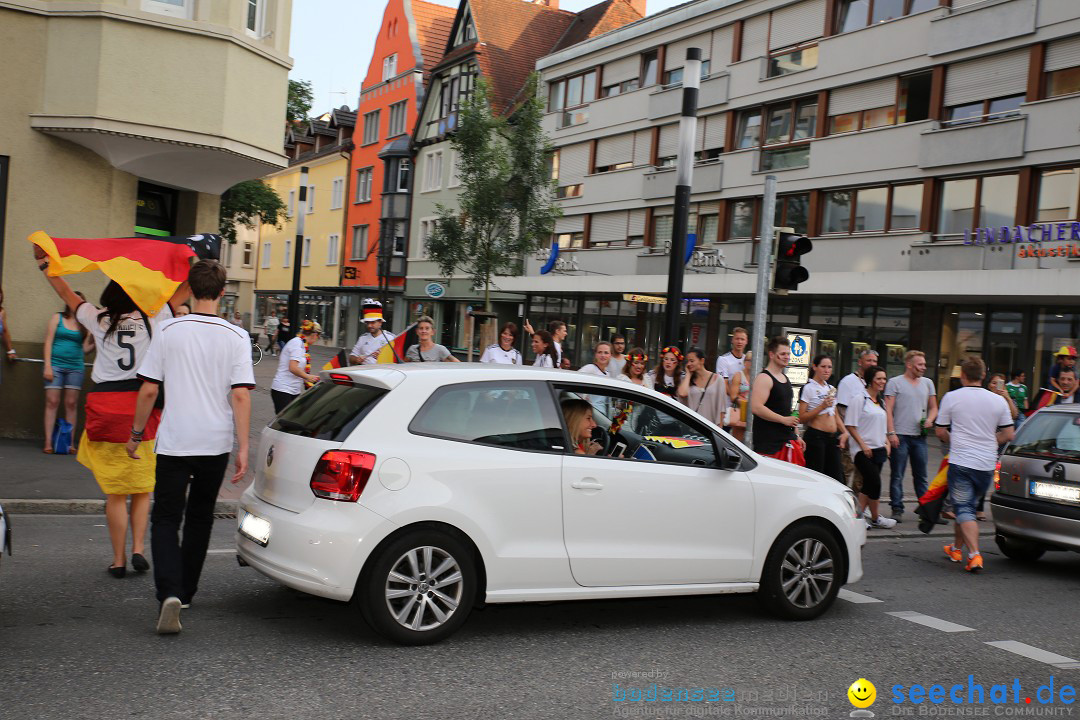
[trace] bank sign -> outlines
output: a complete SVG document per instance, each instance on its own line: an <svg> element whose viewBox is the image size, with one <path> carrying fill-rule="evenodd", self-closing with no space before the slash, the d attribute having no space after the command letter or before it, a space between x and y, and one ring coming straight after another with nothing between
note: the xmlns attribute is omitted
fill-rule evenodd
<svg viewBox="0 0 1080 720"><path fill-rule="evenodd" d="M1037 257L1053 257L1080 258L1080 244L1065 244L1052 247L1042 247L1044 243L1058 242L1065 243L1080 241L1080 221L1064 221L1053 223L1042 223L1025 226L981 227L973 231L965 229L963 244L978 246L1004 244L1019 244L1018 257L1022 258Z"/></svg>

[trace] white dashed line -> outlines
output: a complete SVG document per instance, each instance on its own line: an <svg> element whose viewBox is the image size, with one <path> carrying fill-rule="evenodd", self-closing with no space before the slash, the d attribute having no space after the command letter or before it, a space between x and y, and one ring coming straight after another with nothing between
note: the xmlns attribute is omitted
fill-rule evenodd
<svg viewBox="0 0 1080 720"><path fill-rule="evenodd" d="M884 601L844 589L839 589L838 598L856 604L875 603L879 603Z"/></svg>
<svg viewBox="0 0 1080 720"><path fill-rule="evenodd" d="M989 641L985 644L1040 662L1051 665L1060 669L1080 669L1080 661L1016 641Z"/></svg>
<svg viewBox="0 0 1080 720"><path fill-rule="evenodd" d="M207 555L218 554L235 554L236 550L233 548L231 549L211 549L207 551Z"/></svg>
<svg viewBox="0 0 1080 720"><path fill-rule="evenodd" d="M957 632L974 631L975 629L923 614L912 611L899 611L897 612L890 612L886 614L945 632Z"/></svg>

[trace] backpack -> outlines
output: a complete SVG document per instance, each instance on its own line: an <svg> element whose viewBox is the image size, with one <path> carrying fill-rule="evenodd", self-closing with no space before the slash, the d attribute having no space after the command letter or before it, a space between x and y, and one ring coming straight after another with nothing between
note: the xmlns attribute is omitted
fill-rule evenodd
<svg viewBox="0 0 1080 720"><path fill-rule="evenodd" d="M65 418L57 418L52 435L52 443L54 454L64 455L69 454L72 444L73 427Z"/></svg>

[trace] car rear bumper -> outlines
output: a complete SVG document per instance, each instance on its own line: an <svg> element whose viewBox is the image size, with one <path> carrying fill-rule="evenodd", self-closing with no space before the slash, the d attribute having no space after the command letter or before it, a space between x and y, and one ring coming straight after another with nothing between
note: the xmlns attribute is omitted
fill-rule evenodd
<svg viewBox="0 0 1080 720"><path fill-rule="evenodd" d="M307 593L342 601L351 599L363 562L374 547L396 527L389 521L359 504L318 500L300 513L292 512L262 501L250 487L242 497L238 507L236 540L238 556L251 567L282 584ZM270 533L267 545L263 547L239 533L239 525L247 511L270 522Z"/></svg>
<svg viewBox="0 0 1080 720"><path fill-rule="evenodd" d="M996 493L991 498L991 508L996 530L1001 533L1012 537L1034 541L1070 550L1080 551L1080 507L1076 507Z"/></svg>

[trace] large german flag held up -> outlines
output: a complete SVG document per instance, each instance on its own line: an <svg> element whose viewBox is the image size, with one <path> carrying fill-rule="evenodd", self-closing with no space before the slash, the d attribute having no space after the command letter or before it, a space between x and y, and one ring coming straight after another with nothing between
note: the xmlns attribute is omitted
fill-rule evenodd
<svg viewBox="0 0 1080 720"><path fill-rule="evenodd" d="M179 237L144 238L140 237L99 239L77 238L54 238L39 230L28 237L29 241L40 249L50 260L48 274L53 277L90 271L98 269L121 286L141 310L149 315L155 315L187 278L191 258L217 259L220 254L220 236L207 234Z"/></svg>

